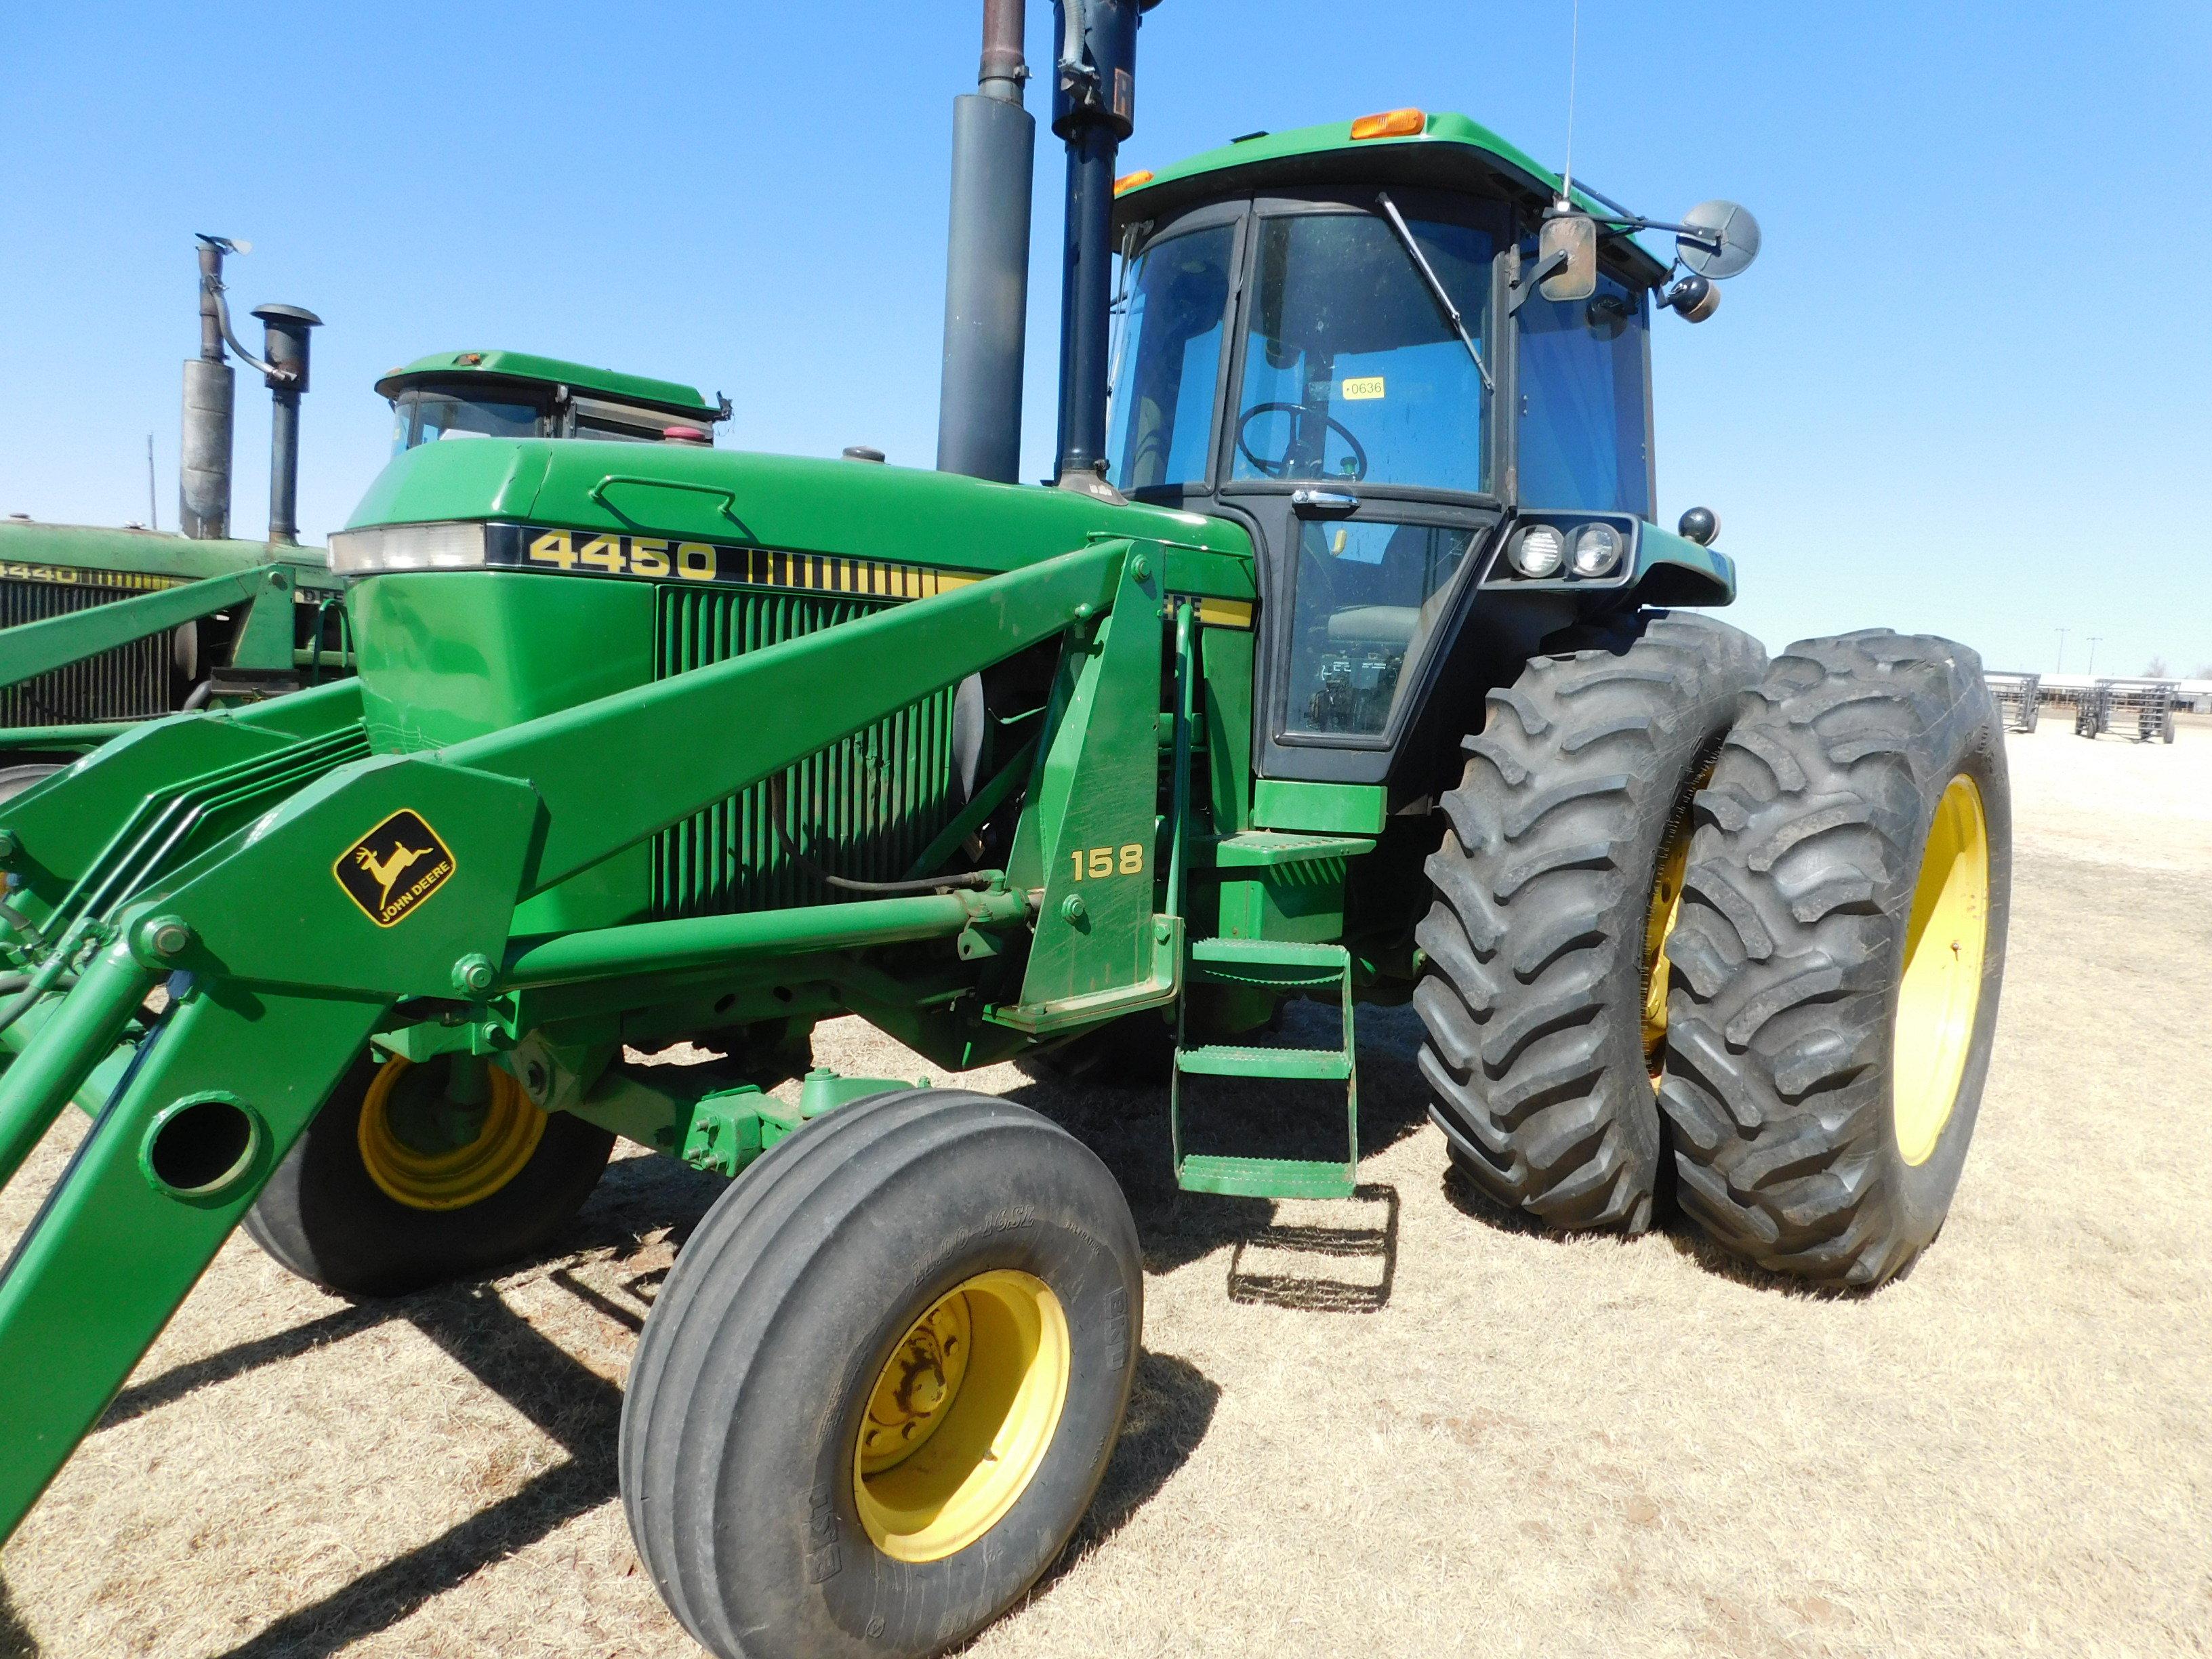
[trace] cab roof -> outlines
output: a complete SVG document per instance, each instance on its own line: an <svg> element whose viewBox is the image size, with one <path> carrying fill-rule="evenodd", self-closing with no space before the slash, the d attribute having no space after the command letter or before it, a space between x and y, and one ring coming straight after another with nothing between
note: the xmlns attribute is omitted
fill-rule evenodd
<svg viewBox="0 0 2212 1659"><path fill-rule="evenodd" d="M1562 179L1496 133L1462 113L1442 112L1425 114L1419 131L1354 140L1351 119L1272 133L1255 134L1158 168L1151 177L1121 190L1115 203L1115 228L1192 204L1255 188L1312 186L1377 181L1472 191L1505 197L1538 212L1558 198ZM1640 282L1656 282L1666 276L1669 265L1626 234L1607 234L1603 244L1628 264ZM1572 193L1577 205L1603 221L1617 216L1611 209L1578 189Z"/></svg>
<svg viewBox="0 0 2212 1659"><path fill-rule="evenodd" d="M503 350L477 350L435 354L386 372L375 384L376 392L389 398L410 386L428 383L449 384L478 375L489 381L519 381L566 386L580 393L697 417L719 418L722 410L692 386L526 353Z"/></svg>

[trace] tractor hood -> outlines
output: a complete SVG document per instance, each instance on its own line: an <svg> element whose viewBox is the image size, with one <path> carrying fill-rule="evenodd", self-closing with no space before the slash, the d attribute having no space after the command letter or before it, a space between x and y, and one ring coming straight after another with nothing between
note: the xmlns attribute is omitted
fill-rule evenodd
<svg viewBox="0 0 2212 1659"><path fill-rule="evenodd" d="M1237 526L1197 514L1135 504L1112 504L1072 491L984 482L957 475L862 462L597 441L486 439L426 445L396 457L371 486L347 526L349 531L422 522L504 521L610 536L644 536L867 560L896 561L987 573L1016 568L1070 550L1099 536L1136 536L1172 544L1192 554L1196 590L1249 599L1253 592L1250 540Z"/></svg>

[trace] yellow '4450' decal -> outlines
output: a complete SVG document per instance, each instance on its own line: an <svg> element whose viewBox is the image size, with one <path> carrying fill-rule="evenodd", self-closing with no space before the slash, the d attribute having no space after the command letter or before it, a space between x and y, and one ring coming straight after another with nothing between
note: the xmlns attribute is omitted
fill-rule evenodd
<svg viewBox="0 0 2212 1659"><path fill-rule="evenodd" d="M579 540L572 532L555 530L532 538L526 554L530 562L568 571L596 570L612 574L665 579L672 574L687 580L711 581L719 578L718 549L708 544L659 538L598 535Z"/></svg>

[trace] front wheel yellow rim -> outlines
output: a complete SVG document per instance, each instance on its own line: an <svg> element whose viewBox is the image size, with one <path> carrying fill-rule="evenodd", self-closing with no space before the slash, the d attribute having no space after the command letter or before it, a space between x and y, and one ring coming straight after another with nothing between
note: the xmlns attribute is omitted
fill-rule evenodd
<svg viewBox="0 0 2212 1659"><path fill-rule="evenodd" d="M480 1125L465 1144L428 1150L404 1139L392 1120L396 1093L410 1081L410 1061L395 1055L382 1065L368 1085L359 1121L358 1144L364 1167L375 1185L395 1201L421 1211L451 1211L482 1202L509 1184L534 1156L547 1125L547 1115L526 1097L517 1079L498 1066L483 1066L488 1093ZM472 1063L458 1057L452 1065Z"/></svg>
<svg viewBox="0 0 2212 1659"><path fill-rule="evenodd" d="M854 1490L862 1525L878 1548L895 1559L919 1564L943 1559L970 1546L1005 1518L1031 1483L1054 1443L1066 1401L1072 1362L1066 1316L1058 1298L1043 1281L1023 1271L997 1270L970 1278L936 1301L908 1328L873 1383L851 1458Z"/></svg>
<svg viewBox="0 0 2212 1659"><path fill-rule="evenodd" d="M1986 957L1990 881L1989 834L1982 796L1972 779L1962 775L1953 777L1938 802L1917 880L1900 977L1893 1042L1893 1103L1894 1132L1899 1152L1908 1164L1919 1165L1930 1158L1953 1113L1974 1037Z"/></svg>

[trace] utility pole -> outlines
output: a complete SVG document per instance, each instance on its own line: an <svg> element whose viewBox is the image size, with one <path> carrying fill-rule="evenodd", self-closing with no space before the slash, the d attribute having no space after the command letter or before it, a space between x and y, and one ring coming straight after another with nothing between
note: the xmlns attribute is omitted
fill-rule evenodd
<svg viewBox="0 0 2212 1659"><path fill-rule="evenodd" d="M2102 636L2092 635L2088 636L2089 650L2087 672L2094 679L2094 672L2095 647Z"/></svg>
<svg viewBox="0 0 2212 1659"><path fill-rule="evenodd" d="M2062 627L2055 629L2057 635L2058 646L2057 663L2053 673L2063 673L2063 650L2066 635L2070 630L2066 628Z"/></svg>
<svg viewBox="0 0 2212 1659"><path fill-rule="evenodd" d="M147 438L147 453L149 479L149 530L158 531L158 510L154 456L154 435L149 433Z"/></svg>

